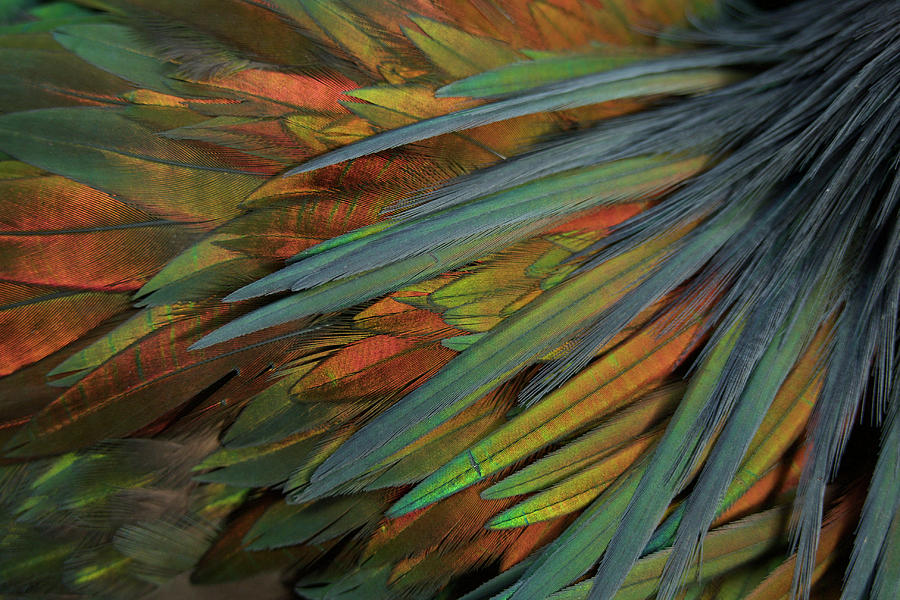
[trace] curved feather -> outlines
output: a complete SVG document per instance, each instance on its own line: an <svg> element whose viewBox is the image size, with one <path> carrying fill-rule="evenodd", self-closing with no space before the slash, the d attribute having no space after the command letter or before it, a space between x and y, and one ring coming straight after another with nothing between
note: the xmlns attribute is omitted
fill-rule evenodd
<svg viewBox="0 0 900 600"><path fill-rule="evenodd" d="M11 594L138 597L189 570L195 583L256 577L260 590L275 569L302 597L353 600L430 598L667 597L680 592L683 572L712 578L687 585L683 597L726 598L838 593L837 578L849 553L845 597L888 597L896 586L897 517L890 475L895 469L898 216L896 56L898 12L888 0L807 1L765 10L734 1L689 28L661 31L691 2L543 0L441 3L430 0L199 0L79 0L90 12L57 1L40 8L18 0L0 13L0 166L0 295L2 396L0 509L11 525L0 537L0 559ZM868 426L855 421L865 411L883 431L878 461ZM771 508L795 499L793 523ZM860 522L852 553L840 542ZM828 497L843 498L820 526Z"/></svg>

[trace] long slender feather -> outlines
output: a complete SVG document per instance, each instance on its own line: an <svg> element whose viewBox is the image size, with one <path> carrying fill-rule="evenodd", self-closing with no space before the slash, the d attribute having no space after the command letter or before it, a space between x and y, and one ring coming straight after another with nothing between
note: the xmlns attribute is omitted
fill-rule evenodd
<svg viewBox="0 0 900 600"><path fill-rule="evenodd" d="M188 596L195 584L221 584L216 596L293 592L297 597L346 600L499 599L894 597L899 577L897 313L900 305L900 67L900 9L893 0L799 0L785 5L739 0L195 0L0 0L0 565L0 594L29 598Z"/></svg>

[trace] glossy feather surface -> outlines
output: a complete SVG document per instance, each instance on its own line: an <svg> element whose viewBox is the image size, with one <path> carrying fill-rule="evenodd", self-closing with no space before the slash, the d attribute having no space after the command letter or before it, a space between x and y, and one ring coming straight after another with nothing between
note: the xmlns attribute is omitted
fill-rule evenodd
<svg viewBox="0 0 900 600"><path fill-rule="evenodd" d="M900 247L900 8L890 0L800 0L777 7L741 0L199 0L0 0L0 596L27 598L240 597L248 584L273 597L343 600L581 600L660 598L893 598L900 586L900 398L896 351Z"/></svg>

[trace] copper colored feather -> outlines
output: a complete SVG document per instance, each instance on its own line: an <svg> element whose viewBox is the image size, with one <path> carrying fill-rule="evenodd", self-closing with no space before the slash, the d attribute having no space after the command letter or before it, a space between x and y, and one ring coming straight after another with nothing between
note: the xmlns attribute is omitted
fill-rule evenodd
<svg viewBox="0 0 900 600"><path fill-rule="evenodd" d="M889 599L900 591L900 386L896 354L900 272L900 5L891 0L719 0L0 0L0 598L240 598L332 600Z"/></svg>

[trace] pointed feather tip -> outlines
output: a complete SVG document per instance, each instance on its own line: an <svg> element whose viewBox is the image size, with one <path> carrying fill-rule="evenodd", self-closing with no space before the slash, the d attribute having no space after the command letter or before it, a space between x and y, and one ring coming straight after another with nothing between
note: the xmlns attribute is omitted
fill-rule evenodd
<svg viewBox="0 0 900 600"><path fill-rule="evenodd" d="M285 318L282 311L284 300L271 303L251 311L230 321L206 335L189 347L190 351L203 349L213 345L258 332L296 319L292 314Z"/></svg>
<svg viewBox="0 0 900 600"><path fill-rule="evenodd" d="M332 155L336 152L327 152L324 154L309 160L285 172L281 177L284 178L299 175L319 169L340 162L340 160L336 161L331 159Z"/></svg>
<svg viewBox="0 0 900 600"><path fill-rule="evenodd" d="M387 516L398 517L431 505L444 499L458 492L483 479L481 475L475 476L477 472L470 461L474 461L469 454L464 454L451 460L440 469L422 481L397 501L388 511Z"/></svg>
<svg viewBox="0 0 900 600"><path fill-rule="evenodd" d="M220 328L215 330L204 336L199 340L188 347L188 351L195 351L202 350L244 335L249 332L241 332L232 334L231 331L236 328L232 326L236 323L233 321Z"/></svg>
<svg viewBox="0 0 900 600"><path fill-rule="evenodd" d="M249 286L245 286L238 289L222 298L222 302L227 303L232 303L251 299L257 297L262 294L255 294L251 291L246 291Z"/></svg>
<svg viewBox="0 0 900 600"><path fill-rule="evenodd" d="M509 529L528 526L532 524L525 515L514 515L512 509L510 509L492 517L485 525L485 528L491 530L498 530Z"/></svg>
<svg viewBox="0 0 900 600"><path fill-rule="evenodd" d="M243 540L245 550L250 551L264 551L273 549L273 545L260 536L255 537L251 540L247 540L247 535Z"/></svg>
<svg viewBox="0 0 900 600"><path fill-rule="evenodd" d="M316 166L310 167L310 162L306 162L285 172L281 177L285 178L294 176L299 175L315 170Z"/></svg>
<svg viewBox="0 0 900 600"><path fill-rule="evenodd" d="M268 277L263 278L246 285L234 291L222 298L222 302L229 303L247 300L278 292L267 290L268 286L264 282Z"/></svg>
<svg viewBox="0 0 900 600"><path fill-rule="evenodd" d="M487 500L498 500L507 498L518 495L515 491L515 487L504 482L506 481L502 480L483 490L480 494L481 498Z"/></svg>
<svg viewBox="0 0 900 600"><path fill-rule="evenodd" d="M466 78L443 86L434 91L434 96L438 98L468 97L455 91L458 87L458 85L461 81L465 81L469 78Z"/></svg>
<svg viewBox="0 0 900 600"><path fill-rule="evenodd" d="M287 502L290 504L299 504L314 501L336 493L338 488L346 482L336 475L317 476L321 468L329 460L327 459L311 475L309 481L302 486L289 490L284 490L287 495Z"/></svg>
<svg viewBox="0 0 900 600"><path fill-rule="evenodd" d="M290 505L298 505L319 500L326 496L330 490L316 488L308 483L306 486L295 488L289 491L285 489L285 501Z"/></svg>
<svg viewBox="0 0 900 600"><path fill-rule="evenodd" d="M429 505L433 502L424 502L414 497L410 498L411 494L409 492L385 511L385 516L392 519L399 518Z"/></svg>

